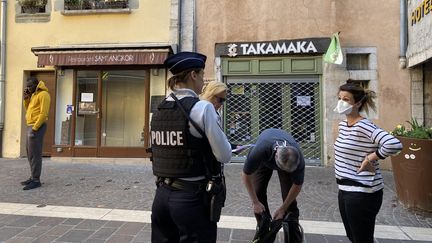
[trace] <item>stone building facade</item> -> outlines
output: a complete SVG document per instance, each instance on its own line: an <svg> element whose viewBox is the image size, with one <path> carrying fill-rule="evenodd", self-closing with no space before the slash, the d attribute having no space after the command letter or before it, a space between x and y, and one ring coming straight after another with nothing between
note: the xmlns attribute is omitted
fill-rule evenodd
<svg viewBox="0 0 432 243"><path fill-rule="evenodd" d="M400 28L400 2L396 0L385 1L385 8L382 2L372 0L360 1L350 0L340 1L330 0L320 1L316 0L306 1L284 0L255 1L251 0L237 1L224 0L220 1L201 0L197 6L197 50L209 56L205 74L209 80L219 80L228 84L230 91L227 103L224 108L224 127L230 139L240 143L253 142L259 132L268 127L279 127L290 131L301 144L309 164L330 165L334 162L333 144L337 134L337 124L343 117L334 113L333 109L337 102L337 90L340 85L349 82L355 82L377 92L377 111L370 113L366 116L385 130L392 130L396 124L409 119L412 113L411 96L412 83L408 69L400 68L399 58ZM344 60L340 66L323 62L322 57L325 51L319 48L319 42L328 44L331 36L339 31ZM382 163L384 168L390 168L390 164L388 160ZM315 48L308 48L310 41ZM287 47L286 51L283 47L284 42Z"/></svg>

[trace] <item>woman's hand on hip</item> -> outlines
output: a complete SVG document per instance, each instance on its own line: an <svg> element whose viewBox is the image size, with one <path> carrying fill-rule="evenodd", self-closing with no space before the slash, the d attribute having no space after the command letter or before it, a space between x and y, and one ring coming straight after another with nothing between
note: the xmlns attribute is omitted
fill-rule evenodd
<svg viewBox="0 0 432 243"><path fill-rule="evenodd" d="M360 167L357 171L357 173L359 173L363 171L368 171L374 173L375 173L375 167L372 162L368 157L367 155L362 162Z"/></svg>

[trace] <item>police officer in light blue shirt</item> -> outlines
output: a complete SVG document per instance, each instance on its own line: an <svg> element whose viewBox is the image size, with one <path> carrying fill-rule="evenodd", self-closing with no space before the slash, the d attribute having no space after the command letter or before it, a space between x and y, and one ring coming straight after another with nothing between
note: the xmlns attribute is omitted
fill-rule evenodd
<svg viewBox="0 0 432 243"><path fill-rule="evenodd" d="M217 230L216 222L210 221L208 197L205 188L209 178L214 171L221 170L221 163L228 163L231 158L231 147L224 133L218 124L217 114L212 104L208 101L200 100L198 96L204 83L203 79L206 56L192 52L181 52L167 58L165 64L173 75L168 81L168 86L172 91L158 107L158 111L153 114L151 125L151 134L153 173L157 178L157 187L152 209L152 242L216 242Z"/></svg>

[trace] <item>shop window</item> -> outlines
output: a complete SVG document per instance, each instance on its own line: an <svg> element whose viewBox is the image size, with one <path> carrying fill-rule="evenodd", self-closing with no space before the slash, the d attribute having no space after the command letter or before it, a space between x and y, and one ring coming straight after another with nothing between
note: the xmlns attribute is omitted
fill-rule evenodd
<svg viewBox="0 0 432 243"><path fill-rule="evenodd" d="M290 99L291 123L291 131L292 135L298 143L312 142L316 142L317 132L316 117L317 119L316 107L317 99L316 94L318 93L316 89L318 85L315 83L294 83L290 87Z"/></svg>
<svg viewBox="0 0 432 243"><path fill-rule="evenodd" d="M76 106L75 137L74 146L97 146L97 123L99 116L100 118L98 103L99 96L98 87L99 71L85 70L85 71L77 70L76 81Z"/></svg>
<svg viewBox="0 0 432 243"><path fill-rule="evenodd" d="M146 104L145 97L145 81L147 73L143 70L112 70L102 72L102 104L101 108L102 112L101 131L101 146L128 147L140 147L144 146L144 135L143 133L145 121L145 112L144 105Z"/></svg>
<svg viewBox="0 0 432 243"><path fill-rule="evenodd" d="M55 125L55 145L70 145L71 140L71 136L72 114L74 109L72 105L73 103L72 95L73 87L73 69L68 69L66 70L59 70L57 73L57 79L56 102L56 109L55 116L56 114Z"/></svg>
<svg viewBox="0 0 432 243"><path fill-rule="evenodd" d="M321 154L320 111L320 89L318 81L314 79L271 79L261 78L259 79L228 79L227 85L228 85L227 101L224 106L224 117L225 130L229 141L234 144L243 144L254 143L261 132L269 128L277 128L285 130L291 133L301 147L306 159L311 163L320 160ZM247 151L238 154L240 156L247 156Z"/></svg>
<svg viewBox="0 0 432 243"><path fill-rule="evenodd" d="M347 70L368 70L369 68L369 54L347 54L346 56L347 62L346 60L347 66Z"/></svg>

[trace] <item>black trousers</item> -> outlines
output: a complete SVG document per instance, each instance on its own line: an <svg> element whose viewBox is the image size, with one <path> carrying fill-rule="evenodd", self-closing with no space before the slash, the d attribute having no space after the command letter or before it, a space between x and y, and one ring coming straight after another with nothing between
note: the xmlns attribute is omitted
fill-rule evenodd
<svg viewBox="0 0 432 243"><path fill-rule="evenodd" d="M171 188L165 185L161 185L156 190L156 194L153 202L151 220L152 218L152 243L175 243L179 242L183 243L190 242L216 242L217 234L217 227L216 223L209 220L209 208L206 202L206 193L204 190L196 192L177 190Z"/></svg>
<svg viewBox="0 0 432 243"><path fill-rule="evenodd" d="M374 234L375 220L381 206L383 197L383 189L373 193L350 192L339 190L338 197L339 208L347 236L351 242L358 243L374 243Z"/></svg>
<svg viewBox="0 0 432 243"><path fill-rule="evenodd" d="M253 175L253 185L257 196L260 202L265 206L266 212L271 213L268 206L267 191L268 185L274 170L262 165L258 169ZM280 184L282 199L283 202L285 200L292 185L292 181L289 173L282 171L277 170ZM292 217L294 217L298 219L299 215L299 210L297 206L297 202L295 199L289 206L287 213L290 212L292 213ZM261 215L254 214L258 222L261 220Z"/></svg>
<svg viewBox="0 0 432 243"><path fill-rule="evenodd" d="M26 146L27 158L29 162L31 171L31 178L39 180L42 169L42 154L43 140L47 127L45 122L37 131L33 131L31 126L27 126L27 141Z"/></svg>

